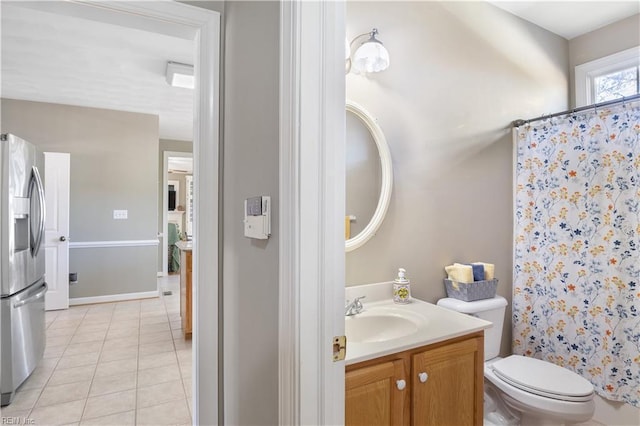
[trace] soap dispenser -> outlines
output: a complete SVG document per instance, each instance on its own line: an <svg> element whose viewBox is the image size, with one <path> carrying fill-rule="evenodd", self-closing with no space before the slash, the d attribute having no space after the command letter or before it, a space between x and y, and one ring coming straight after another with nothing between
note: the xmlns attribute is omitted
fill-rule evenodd
<svg viewBox="0 0 640 426"><path fill-rule="evenodd" d="M410 288L410 281L406 277L406 270L403 268L399 268L397 277L393 283L393 299L394 303L401 304L405 304L410 303L411 299Z"/></svg>

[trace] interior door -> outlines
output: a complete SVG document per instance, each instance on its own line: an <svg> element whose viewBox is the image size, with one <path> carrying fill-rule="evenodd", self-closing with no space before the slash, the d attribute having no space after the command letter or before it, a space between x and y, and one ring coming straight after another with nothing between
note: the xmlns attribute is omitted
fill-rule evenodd
<svg viewBox="0 0 640 426"><path fill-rule="evenodd" d="M69 207L70 181L70 154L45 152L44 156L45 160L45 203L47 210L45 225L44 245L46 264L45 278L49 288L45 298L45 310L67 309L69 305Z"/></svg>

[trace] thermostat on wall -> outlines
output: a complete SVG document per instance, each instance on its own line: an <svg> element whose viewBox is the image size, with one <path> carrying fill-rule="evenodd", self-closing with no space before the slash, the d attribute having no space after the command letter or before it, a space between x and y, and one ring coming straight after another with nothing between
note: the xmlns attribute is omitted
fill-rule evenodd
<svg viewBox="0 0 640 426"><path fill-rule="evenodd" d="M270 226L270 205L271 203L270 196L258 196L256 197L249 198L244 201L244 208L245 212L244 219L244 234L246 237L258 239L267 239L271 235Z"/></svg>

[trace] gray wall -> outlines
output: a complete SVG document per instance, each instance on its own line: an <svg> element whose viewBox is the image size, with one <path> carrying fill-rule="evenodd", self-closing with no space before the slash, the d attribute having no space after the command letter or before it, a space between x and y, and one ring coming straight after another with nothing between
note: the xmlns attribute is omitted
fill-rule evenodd
<svg viewBox="0 0 640 426"><path fill-rule="evenodd" d="M188 1L184 3L222 12L221 127L221 190L222 204L220 234L221 270L223 322L222 337L223 343L220 370L224 388L218 390L224 400L223 419L219 419L219 424L238 425L272 425L278 423L278 300L279 226L278 222L279 128L279 56L280 4L274 1ZM250 240L243 236L243 200L255 195L270 195L272 199L272 237L266 241ZM201 399L201 424L213 424L210 418L211 410L206 399ZM206 362L200 363L200 376L205 377L210 373Z"/></svg>
<svg viewBox="0 0 640 426"><path fill-rule="evenodd" d="M2 132L11 132L31 141L43 151L71 153L70 218L70 238L73 242L132 240L150 240L156 238L157 196L158 117L152 115L34 102L2 99ZM127 248L70 249L70 270L79 273L79 283L69 289L71 298L151 291L156 290L156 246ZM128 220L113 220L113 209L128 209Z"/></svg>
<svg viewBox="0 0 640 426"><path fill-rule="evenodd" d="M347 74L347 97L361 105L377 118L389 144L394 166L394 188L388 213L376 236L363 246L346 254L346 283L350 285L387 281L394 279L398 267L406 267L414 296L432 303L445 296L443 267L454 262L484 261L496 264L496 276L500 281L498 293L511 301L512 260L512 141L510 124L513 119L533 117L542 113L566 109L568 100L568 41L486 3L428 2L347 2L347 36L351 38L376 26L381 40L389 51L391 65L386 71L368 76ZM511 332L508 312L501 353L510 353Z"/></svg>
<svg viewBox="0 0 640 426"><path fill-rule="evenodd" d="M569 67L571 79L570 83L571 103L572 107L575 106L575 66L617 53L640 45L640 13L625 19L606 26L599 29L575 38L569 41Z"/></svg>
<svg viewBox="0 0 640 426"><path fill-rule="evenodd" d="M186 3L222 12L221 127L221 190L222 204L220 234L221 270L223 322L222 336L223 344L220 371L224 388L219 390L224 403L223 418L218 423L232 425L272 425L278 423L278 244L279 104L279 3L271 1L196 1ZM272 199L272 237L266 241L250 240L243 236L243 200L255 195L270 195ZM202 424L211 424L206 400L201 399L201 409L208 412ZM200 364L200 377L207 375L207 362Z"/></svg>
<svg viewBox="0 0 640 426"><path fill-rule="evenodd" d="M246 2L227 2L225 9L225 55L223 165L223 221L222 226L224 333L224 368L225 425L272 425L278 423L278 294L279 226L278 222L279 128L279 3L266 1ZM243 200L256 195L270 195L272 199L272 237L268 240L254 240L243 237Z"/></svg>

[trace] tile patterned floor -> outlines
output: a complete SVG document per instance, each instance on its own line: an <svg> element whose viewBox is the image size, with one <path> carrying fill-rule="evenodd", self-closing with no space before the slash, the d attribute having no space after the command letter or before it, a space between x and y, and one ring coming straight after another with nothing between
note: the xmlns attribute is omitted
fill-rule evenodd
<svg viewBox="0 0 640 426"><path fill-rule="evenodd" d="M182 338L179 310L179 276L171 276L159 279L160 289L170 289L173 294L159 298L71 307L67 310L47 312L47 343L44 358L31 376L19 389L12 404L2 408L2 417L31 422L35 425L172 425L191 424L192 362L191 340Z"/></svg>

